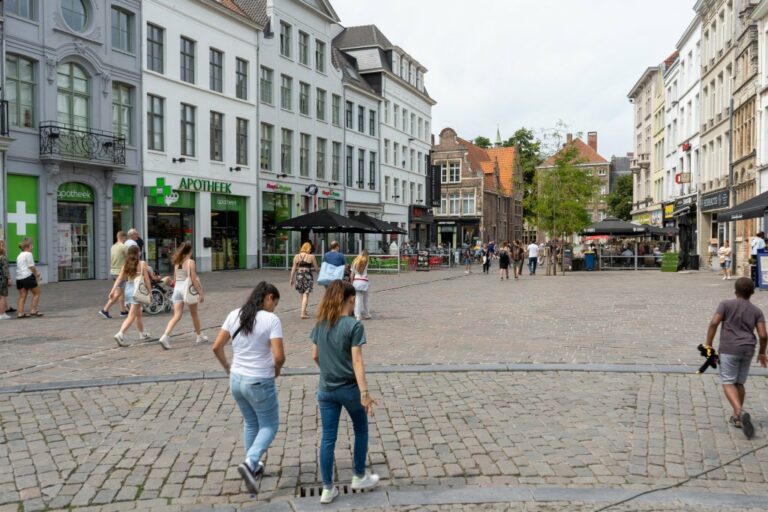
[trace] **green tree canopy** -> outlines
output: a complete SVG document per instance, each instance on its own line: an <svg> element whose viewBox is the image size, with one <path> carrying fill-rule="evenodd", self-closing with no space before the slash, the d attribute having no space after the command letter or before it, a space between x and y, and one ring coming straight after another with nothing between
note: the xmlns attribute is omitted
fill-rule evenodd
<svg viewBox="0 0 768 512"><path fill-rule="evenodd" d="M524 127L517 130L514 135L504 142L504 147L509 147L516 146L518 149L518 156L523 173L524 191L524 218L530 222L535 222L535 217L532 210L532 204L535 200L536 190L534 183L536 172L536 168L543 161L542 152L542 142L536 138L533 130Z"/></svg>
<svg viewBox="0 0 768 512"><path fill-rule="evenodd" d="M538 170L535 179L536 196L532 203L532 212L536 219L537 226L553 238L579 232L592 222L589 211L597 198L600 182L600 178L588 174L586 170L578 166L581 162L578 157L578 149L573 146L567 146L555 155L554 167Z"/></svg>
<svg viewBox="0 0 768 512"><path fill-rule="evenodd" d="M627 221L631 220L631 216L633 187L633 179L631 174L621 176L617 179L615 188L606 198L609 214L614 217Z"/></svg>
<svg viewBox="0 0 768 512"><path fill-rule="evenodd" d="M491 141L489 138L481 136L477 136L473 141L474 144L482 148L490 148L492 145Z"/></svg>

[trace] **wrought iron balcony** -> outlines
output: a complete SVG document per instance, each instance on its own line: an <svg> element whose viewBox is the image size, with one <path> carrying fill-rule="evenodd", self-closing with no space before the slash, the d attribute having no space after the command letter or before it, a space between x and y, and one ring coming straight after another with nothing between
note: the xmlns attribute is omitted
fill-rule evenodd
<svg viewBox="0 0 768 512"><path fill-rule="evenodd" d="M40 159L49 159L65 161L75 161L105 164L111 166L125 166L125 137L114 133L100 130L75 128L56 122L44 122L39 125Z"/></svg>

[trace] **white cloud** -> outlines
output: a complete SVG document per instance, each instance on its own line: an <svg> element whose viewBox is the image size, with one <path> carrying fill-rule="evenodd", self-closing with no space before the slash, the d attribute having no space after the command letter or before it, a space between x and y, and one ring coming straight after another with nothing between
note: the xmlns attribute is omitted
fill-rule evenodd
<svg viewBox="0 0 768 512"><path fill-rule="evenodd" d="M429 69L425 83L438 104L433 110L433 132L450 125L467 139L481 134L493 138L498 124L504 138L523 125L535 129L552 127L561 119L575 132L599 131L599 152L608 157L632 151L632 107L625 96L645 69L662 61L668 56L694 16L692 0L476 0L472 2L452 0L331 0L345 26L376 24L393 43L400 46Z"/></svg>

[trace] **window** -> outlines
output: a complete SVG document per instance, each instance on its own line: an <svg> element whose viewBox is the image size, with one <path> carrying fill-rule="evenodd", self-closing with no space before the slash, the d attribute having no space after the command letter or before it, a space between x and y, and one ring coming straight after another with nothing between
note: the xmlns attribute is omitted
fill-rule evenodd
<svg viewBox="0 0 768 512"><path fill-rule="evenodd" d="M385 201L389 200L390 196L390 178L389 176L385 176L384 181L385 186L384 189L384 199Z"/></svg>
<svg viewBox="0 0 768 512"><path fill-rule="evenodd" d="M423 119L419 117L418 122L418 137L419 139L423 139Z"/></svg>
<svg viewBox="0 0 768 512"><path fill-rule="evenodd" d="M389 163L390 144L390 140L386 139L384 139L384 163Z"/></svg>
<svg viewBox="0 0 768 512"><path fill-rule="evenodd" d="M353 129L353 103L347 100L346 105L345 113L346 119L346 128L351 129Z"/></svg>
<svg viewBox="0 0 768 512"><path fill-rule="evenodd" d="M399 202L406 203L407 203L406 190L406 182L404 179L402 182L401 197L401 201Z"/></svg>
<svg viewBox="0 0 768 512"><path fill-rule="evenodd" d="M415 183L411 182L409 184L409 200L411 204L415 203Z"/></svg>
<svg viewBox="0 0 768 512"><path fill-rule="evenodd" d="M398 126L399 122L399 115L400 109L399 111L399 106L395 104L394 107L394 126L395 128Z"/></svg>
<svg viewBox="0 0 768 512"><path fill-rule="evenodd" d="M447 203L448 205L447 198L447 197L444 193L441 197L441 203L440 208L439 210L441 214L447 214L448 212L448 208Z"/></svg>
<svg viewBox="0 0 768 512"><path fill-rule="evenodd" d="M195 157L196 151L196 135L195 131L196 119L196 107L194 106L182 103L181 106L181 114L180 125L181 131L180 136L181 148L180 153L185 156Z"/></svg>
<svg viewBox="0 0 768 512"><path fill-rule="evenodd" d="M36 0L5 0L5 14L13 14L17 16L32 20L36 19Z"/></svg>
<svg viewBox="0 0 768 512"><path fill-rule="evenodd" d="M416 118L415 114L412 113L410 119L410 135L414 135L415 133L415 128Z"/></svg>
<svg viewBox="0 0 768 512"><path fill-rule="evenodd" d="M346 187L353 187L353 156L354 148L351 146L347 146L346 151Z"/></svg>
<svg viewBox="0 0 768 512"><path fill-rule="evenodd" d="M248 100L248 61L238 58L236 60L236 97L243 100Z"/></svg>
<svg viewBox="0 0 768 512"><path fill-rule="evenodd" d="M210 111L210 159L213 161L223 161L223 135L224 115L218 112Z"/></svg>
<svg viewBox="0 0 768 512"><path fill-rule="evenodd" d="M376 152L369 152L369 181L368 185L371 190L376 190L376 170L377 156Z"/></svg>
<svg viewBox="0 0 768 512"><path fill-rule="evenodd" d="M387 124L389 123L389 101L386 101L385 99L384 106L384 123Z"/></svg>
<svg viewBox="0 0 768 512"><path fill-rule="evenodd" d="M309 177L309 166L310 150L311 138L309 134L300 133L300 175L304 177Z"/></svg>
<svg viewBox="0 0 768 512"><path fill-rule="evenodd" d="M86 28L88 20L87 17L88 13L85 4L83 0L61 0L61 13L67 25L73 30L79 32L83 32Z"/></svg>
<svg viewBox="0 0 768 512"><path fill-rule="evenodd" d="M407 132L408 112L405 108L403 108L402 113L402 130L403 132Z"/></svg>
<svg viewBox="0 0 768 512"><path fill-rule="evenodd" d="M153 95L148 95L147 128L148 149L159 151L164 151L164 99Z"/></svg>
<svg viewBox="0 0 768 512"><path fill-rule="evenodd" d="M306 32L298 31L299 57L299 62L304 65L309 65L309 36Z"/></svg>
<svg viewBox="0 0 768 512"><path fill-rule="evenodd" d="M134 17L133 13L113 6L111 11L112 23L112 48L121 50L132 53L134 50L134 33L133 31Z"/></svg>
<svg viewBox="0 0 768 512"><path fill-rule="evenodd" d="M300 95L299 110L302 115L309 116L310 89L310 85L306 83L300 82Z"/></svg>
<svg viewBox="0 0 768 512"><path fill-rule="evenodd" d="M423 159L423 154L422 152L418 152L417 157L417 171L422 174L424 160Z"/></svg>
<svg viewBox="0 0 768 512"><path fill-rule="evenodd" d="M292 78L286 75L281 75L281 108L288 110L292 110Z"/></svg>
<svg viewBox="0 0 768 512"><path fill-rule="evenodd" d="M460 204L460 197L458 193L451 193L448 197L449 214L457 215L461 211L459 210Z"/></svg>
<svg viewBox="0 0 768 512"><path fill-rule="evenodd" d="M325 56L326 52L326 44L321 41L316 41L315 46L315 62L316 70L324 74L326 66L325 62L326 58Z"/></svg>
<svg viewBox="0 0 768 512"><path fill-rule="evenodd" d="M460 182L460 164L457 162L453 162L448 164L444 163L441 166L441 183L455 183Z"/></svg>
<svg viewBox="0 0 768 512"><path fill-rule="evenodd" d="M393 202L397 202L400 198L399 191L399 179L395 178L394 181L394 188L392 198L391 198Z"/></svg>
<svg viewBox="0 0 768 512"><path fill-rule="evenodd" d="M397 162L399 155L399 147L400 147L399 143L395 142L393 146L393 164L396 168L398 166L398 162Z"/></svg>
<svg viewBox="0 0 768 512"><path fill-rule="evenodd" d="M195 83L195 63L196 45L195 41L182 36L180 40L180 80L190 83Z"/></svg>
<svg viewBox="0 0 768 512"><path fill-rule="evenodd" d="M126 143L130 145L133 141L133 115L132 87L118 82L112 82L112 102L113 124L113 132L119 136L125 137Z"/></svg>
<svg viewBox="0 0 768 512"><path fill-rule="evenodd" d="M336 126L340 126L340 109L341 97L334 94L332 97L332 123Z"/></svg>
<svg viewBox="0 0 768 512"><path fill-rule="evenodd" d="M462 214L468 214L473 215L475 212L475 195L473 191L464 191L462 195Z"/></svg>
<svg viewBox="0 0 768 512"><path fill-rule="evenodd" d="M57 79L58 97L57 101L58 107L58 122L72 128L89 129L90 85L89 80L82 67L73 63L65 63L58 67Z"/></svg>
<svg viewBox="0 0 768 512"><path fill-rule="evenodd" d="M430 142L430 137L429 122L427 121L425 121L425 140L428 142Z"/></svg>
<svg viewBox="0 0 768 512"><path fill-rule="evenodd" d="M215 49L211 48L209 53L210 55L210 89L217 92L223 92L223 53Z"/></svg>
<svg viewBox="0 0 768 512"><path fill-rule="evenodd" d="M316 115L318 120L325 121L326 117L326 91L321 89L316 89Z"/></svg>
<svg viewBox="0 0 768 512"><path fill-rule="evenodd" d="M35 124L35 112L36 82L34 62L19 56L8 54L6 58L6 95L9 105L10 125L17 127L33 128Z"/></svg>
<svg viewBox="0 0 768 512"><path fill-rule="evenodd" d="M325 157L327 148L327 143L326 139L322 138L317 138L316 157L316 175L317 179L323 180L325 179L326 159Z"/></svg>
<svg viewBox="0 0 768 512"><path fill-rule="evenodd" d="M598 176L606 176L607 172L608 171L604 168L600 168L599 170L598 168Z"/></svg>
<svg viewBox="0 0 768 512"><path fill-rule="evenodd" d="M414 160L415 162L415 150L411 148L409 156L409 168L412 173L415 169Z"/></svg>
<svg viewBox="0 0 768 512"><path fill-rule="evenodd" d="M362 106L358 106L358 131L362 133L366 132L365 131L365 107Z"/></svg>
<svg viewBox="0 0 768 512"><path fill-rule="evenodd" d="M417 187L418 192L417 201L418 203L422 203L423 201L423 186L420 182Z"/></svg>
<svg viewBox="0 0 768 512"><path fill-rule="evenodd" d="M338 183L340 178L340 165L341 149L342 145L338 142L333 142L332 157L332 181Z"/></svg>
<svg viewBox="0 0 768 512"><path fill-rule="evenodd" d="M374 136L376 136L376 113L374 110L370 110L369 113L369 135Z"/></svg>
<svg viewBox="0 0 768 512"><path fill-rule="evenodd" d="M273 134L273 126L262 122L261 127L261 138L260 142L261 146L261 151L260 168L266 171L270 171L272 168Z"/></svg>
<svg viewBox="0 0 768 512"><path fill-rule="evenodd" d="M236 163L242 165L248 165L248 120L240 118L236 118Z"/></svg>
<svg viewBox="0 0 768 512"><path fill-rule="evenodd" d="M147 69L160 73L164 73L164 58L163 54L164 44L164 29L152 24L147 24Z"/></svg>
<svg viewBox="0 0 768 512"><path fill-rule="evenodd" d="M358 149L358 175L357 184L358 188L364 188L365 184L365 149Z"/></svg>
<svg viewBox="0 0 768 512"><path fill-rule="evenodd" d="M265 67L261 67L260 88L260 94L262 102L268 104L273 104L273 71L270 69Z"/></svg>
<svg viewBox="0 0 768 512"><path fill-rule="evenodd" d="M402 168L405 169L406 167L406 159L407 149L405 145L402 145L402 154L401 158Z"/></svg>
<svg viewBox="0 0 768 512"><path fill-rule="evenodd" d="M284 22L280 22L280 51L281 55L290 58L291 56L292 33L292 29L291 25Z"/></svg>
<svg viewBox="0 0 768 512"><path fill-rule="evenodd" d="M286 129L281 130L282 135L281 144L281 172L285 174L292 174L292 145L293 131Z"/></svg>

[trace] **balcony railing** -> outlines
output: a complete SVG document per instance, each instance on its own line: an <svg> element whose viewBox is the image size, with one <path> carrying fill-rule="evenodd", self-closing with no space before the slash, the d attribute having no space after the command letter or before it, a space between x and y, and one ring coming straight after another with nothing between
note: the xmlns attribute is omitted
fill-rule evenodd
<svg viewBox="0 0 768 512"><path fill-rule="evenodd" d="M40 151L40 159L49 159L69 161L77 161L107 164L113 166L125 166L125 137L109 132L100 130L73 128L67 125L55 122L40 123L39 131Z"/></svg>
<svg viewBox="0 0 768 512"><path fill-rule="evenodd" d="M9 102L6 100L0 100L0 136L6 136L6 137L10 135L9 118ZM0 1L0 9L2 6L2 2Z"/></svg>

